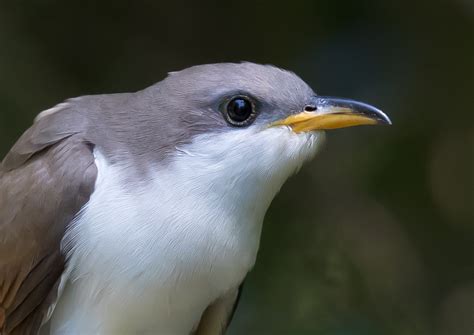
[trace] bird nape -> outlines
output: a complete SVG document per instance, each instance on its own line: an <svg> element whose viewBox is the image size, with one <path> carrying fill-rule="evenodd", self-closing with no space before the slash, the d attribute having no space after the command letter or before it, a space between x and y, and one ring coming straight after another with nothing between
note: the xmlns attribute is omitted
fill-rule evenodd
<svg viewBox="0 0 474 335"><path fill-rule="evenodd" d="M348 99L319 96L295 74L269 65L223 63L197 66L173 73L157 84L135 93L85 96L69 100L39 114L34 123L19 139L3 160L0 174L0 334L83 334L88 333L223 334L230 322L244 278L255 263L264 215L273 198L290 175L315 154L323 139L324 130L360 125L390 124L388 117L375 107Z"/></svg>

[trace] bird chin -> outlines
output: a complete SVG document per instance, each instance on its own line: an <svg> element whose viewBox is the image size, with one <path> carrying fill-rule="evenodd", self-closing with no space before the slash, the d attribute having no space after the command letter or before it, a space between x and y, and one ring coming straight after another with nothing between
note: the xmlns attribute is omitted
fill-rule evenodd
<svg viewBox="0 0 474 335"><path fill-rule="evenodd" d="M268 165L277 170L282 170L288 177L293 174L298 172L301 168L303 164L313 159L325 141L325 131L320 130L296 133L289 127L279 127L269 128L261 133L266 133L259 142L268 142L263 147L271 148L273 142L273 152L274 160ZM264 156L267 152L261 154Z"/></svg>
<svg viewBox="0 0 474 335"><path fill-rule="evenodd" d="M323 145L326 139L326 132L323 130L315 130L304 132L296 132L290 127L277 127L280 129L284 128L286 131L290 138L297 138L298 145L306 158L303 163L309 160L313 159Z"/></svg>

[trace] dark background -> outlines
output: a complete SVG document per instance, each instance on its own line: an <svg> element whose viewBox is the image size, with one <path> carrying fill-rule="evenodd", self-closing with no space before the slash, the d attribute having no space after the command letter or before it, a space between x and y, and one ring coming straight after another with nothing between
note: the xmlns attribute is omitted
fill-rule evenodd
<svg viewBox="0 0 474 335"><path fill-rule="evenodd" d="M295 71L320 94L351 97L377 105L392 117L393 127L363 127L330 132L325 149L295 177L291 178L274 201L267 215L258 262L248 279L230 334L375 334L472 334L474 330L474 182L473 178L474 128L474 2L470 0L434 1L355 1L345 0L219 3L139 1L8 1L0 0L0 153L2 157L37 113L67 98L87 94L138 90L164 78L167 72L202 63L243 60L273 64Z"/></svg>

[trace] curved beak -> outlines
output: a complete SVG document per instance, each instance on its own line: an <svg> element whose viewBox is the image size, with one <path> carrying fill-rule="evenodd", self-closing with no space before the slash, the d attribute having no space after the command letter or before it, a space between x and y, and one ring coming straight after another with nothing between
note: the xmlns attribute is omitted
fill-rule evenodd
<svg viewBox="0 0 474 335"><path fill-rule="evenodd" d="M305 111L297 114L293 114L286 118L272 123L271 126L290 126L294 132L298 133L319 130L333 129L363 125L380 125L378 124L390 125L391 121L382 111L368 104L348 99L332 97L315 96L310 103L305 107Z"/></svg>

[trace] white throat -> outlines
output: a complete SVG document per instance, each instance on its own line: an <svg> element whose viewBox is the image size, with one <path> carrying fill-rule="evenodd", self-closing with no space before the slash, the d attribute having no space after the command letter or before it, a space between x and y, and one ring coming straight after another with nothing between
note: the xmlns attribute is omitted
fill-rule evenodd
<svg viewBox="0 0 474 335"><path fill-rule="evenodd" d="M149 182L131 186L127 185L128 175L126 166L110 165L99 151L95 151L98 176L94 193L78 219L68 233L64 242L69 248L69 280L51 320L53 334L99 332L103 333L128 332L187 334L196 325L204 309L214 300L229 290L237 287L254 264L259 244L261 227L265 213L275 195L289 176L297 170L305 160L313 156L322 137L322 133L296 134L285 128L255 129L251 127L230 132L199 136L190 144L177 148L177 153L163 166L149 166Z"/></svg>

